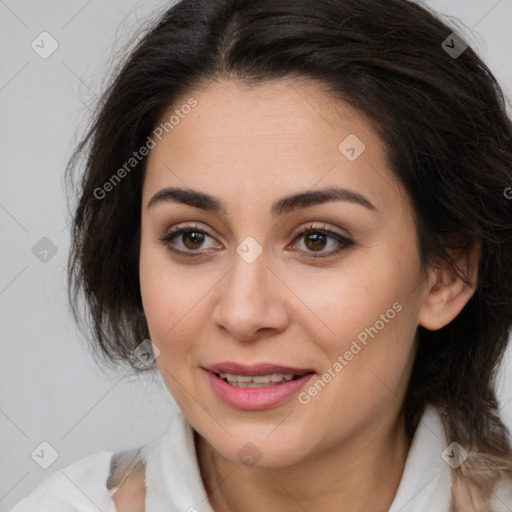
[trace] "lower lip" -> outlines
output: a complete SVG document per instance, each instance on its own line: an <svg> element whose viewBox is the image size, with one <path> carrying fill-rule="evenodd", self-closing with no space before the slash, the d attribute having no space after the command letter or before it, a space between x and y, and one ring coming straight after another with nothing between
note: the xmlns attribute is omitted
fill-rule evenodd
<svg viewBox="0 0 512 512"><path fill-rule="evenodd" d="M284 383L272 386L259 388L241 388L232 386L213 373L208 371L208 375L212 388L221 401L230 406L238 409L249 410L258 410L267 409L279 405L287 400L297 393L314 374L306 374L295 380L285 381Z"/></svg>

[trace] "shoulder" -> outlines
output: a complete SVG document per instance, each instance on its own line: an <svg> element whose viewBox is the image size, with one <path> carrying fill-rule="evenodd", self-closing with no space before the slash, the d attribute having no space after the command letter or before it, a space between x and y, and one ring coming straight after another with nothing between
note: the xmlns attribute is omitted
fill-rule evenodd
<svg viewBox="0 0 512 512"><path fill-rule="evenodd" d="M40 484L25 498L16 505L10 512L85 512L101 510L105 512L115 512L115 507L106 484L110 471L110 466L113 452L101 451L79 460L72 464L54 473Z"/></svg>

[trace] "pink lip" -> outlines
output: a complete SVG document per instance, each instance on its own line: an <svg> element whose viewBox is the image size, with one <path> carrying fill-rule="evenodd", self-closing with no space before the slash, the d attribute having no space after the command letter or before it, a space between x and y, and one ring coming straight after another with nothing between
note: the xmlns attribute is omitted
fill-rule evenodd
<svg viewBox="0 0 512 512"><path fill-rule="evenodd" d="M313 373L306 373L308 370L301 370L272 365L258 365L250 367L238 365L234 363L224 364L215 366L224 368L213 372L209 369L207 373L213 390L222 402L234 408L245 410L262 410L277 406L289 399L299 391L313 375ZM298 375L302 375L297 379L283 382L282 384L260 388L240 388L232 386L215 374L220 371L237 375L267 375L275 373L284 373Z"/></svg>

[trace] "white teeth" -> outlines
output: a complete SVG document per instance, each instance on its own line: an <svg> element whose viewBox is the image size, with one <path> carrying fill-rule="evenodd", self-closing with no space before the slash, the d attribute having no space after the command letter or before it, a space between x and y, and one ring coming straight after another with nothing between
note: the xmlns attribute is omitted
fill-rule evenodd
<svg viewBox="0 0 512 512"><path fill-rule="evenodd" d="M231 381L246 383L252 382L252 377L250 376L239 376L227 373L220 373L218 374L222 377L220 378L225 378Z"/></svg>
<svg viewBox="0 0 512 512"><path fill-rule="evenodd" d="M220 372L219 376L223 379L227 380L230 384L236 387L268 387L268 385L275 385L276 383L280 383L284 381L289 381L293 379L293 374L272 374L261 376L243 376Z"/></svg>
<svg viewBox="0 0 512 512"><path fill-rule="evenodd" d="M252 381L256 383L270 383L272 378L272 375L267 375L263 376L256 376L252 377Z"/></svg>

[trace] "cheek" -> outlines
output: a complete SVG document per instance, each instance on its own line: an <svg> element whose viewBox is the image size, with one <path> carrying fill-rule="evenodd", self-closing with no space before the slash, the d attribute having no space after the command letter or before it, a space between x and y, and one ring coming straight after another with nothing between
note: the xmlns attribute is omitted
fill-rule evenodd
<svg viewBox="0 0 512 512"><path fill-rule="evenodd" d="M413 269L394 263L392 257L386 258L384 254L377 256L378 264L358 256L354 258L354 262L347 265L346 270L321 273L317 270L302 274L301 278L294 281L296 295L301 298L309 310L308 314L303 318L308 318L308 329L313 340L321 335L323 339L329 340L330 352L337 352L341 350L362 332L378 323L379 330L384 334L395 321L397 305L393 310L394 303L399 303L403 310L410 309L415 298L410 293L412 280L415 278ZM384 329L381 322L385 322ZM384 315L383 321L380 315Z"/></svg>
<svg viewBox="0 0 512 512"><path fill-rule="evenodd" d="M298 295L308 297L307 305L317 316L309 314L307 327L310 339L315 340L324 355L324 372L335 373L334 384L328 384L330 400L336 403L349 403L357 410L366 407L379 407L403 385L402 377L410 361L410 355L414 340L420 293L413 284L419 279L415 256L411 251L410 258L398 258L393 251L383 248L370 259L360 257L344 271L317 279L304 278L299 283ZM360 396L366 396L365 404L361 404Z"/></svg>
<svg viewBox="0 0 512 512"><path fill-rule="evenodd" d="M165 249L160 241L151 239L143 230L140 253L139 274L141 295L145 313L150 328L160 335L172 328L182 310L186 308L190 297L195 289L196 285L188 282L181 268L172 262L170 254Z"/></svg>
<svg viewBox="0 0 512 512"><path fill-rule="evenodd" d="M180 380L186 377L187 370L193 365L193 356L197 340L205 337L201 331L206 328L209 316L207 295L218 278L205 272L198 272L194 266L187 267L173 263L170 256L156 244L148 243L143 239L140 256L140 287L143 306L151 338L160 350L160 355L157 362L161 370L162 375L168 384L172 385L172 379L169 374L182 376Z"/></svg>
<svg viewBox="0 0 512 512"><path fill-rule="evenodd" d="M167 259L164 251L151 242L146 240L143 235L141 245L139 270L140 288L143 306L152 341L159 347L162 356L164 356L168 346L167 340L172 339L180 309L183 305L183 299L180 303L180 285Z"/></svg>
<svg viewBox="0 0 512 512"><path fill-rule="evenodd" d="M187 411L187 395L183 389L193 390L189 362L193 341L198 335L191 327L189 313L198 314L199 308L191 310L195 301L190 296L190 289L187 293L188 287L182 288L182 279L175 275L168 265L158 265L158 257L152 259L150 254L141 254L140 279L142 301L151 339L158 348L160 352L156 362L163 380L169 392L185 411Z"/></svg>

